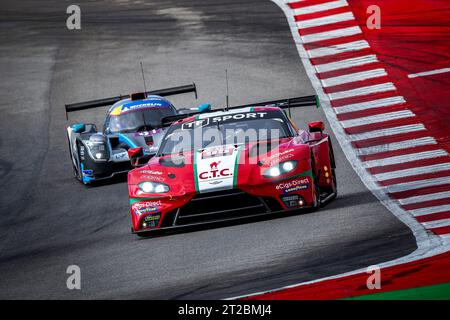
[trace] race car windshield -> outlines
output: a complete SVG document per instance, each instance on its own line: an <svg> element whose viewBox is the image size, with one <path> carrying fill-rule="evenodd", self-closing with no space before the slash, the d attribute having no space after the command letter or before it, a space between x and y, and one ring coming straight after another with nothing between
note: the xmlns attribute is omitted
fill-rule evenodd
<svg viewBox="0 0 450 320"><path fill-rule="evenodd" d="M139 130L152 130L161 127L161 119L167 116L175 114L171 108L150 108L131 112L124 113L120 115L115 116L110 116L108 124L107 122L107 127L111 133L126 132L133 132Z"/></svg>
<svg viewBox="0 0 450 320"><path fill-rule="evenodd" d="M199 127L188 127L185 123L174 125L169 129L159 150L159 156L177 153L211 147L234 144L239 145L257 141L275 140L292 136L283 119L279 118L272 118L270 119L246 119L245 121L225 122L210 122L206 125Z"/></svg>

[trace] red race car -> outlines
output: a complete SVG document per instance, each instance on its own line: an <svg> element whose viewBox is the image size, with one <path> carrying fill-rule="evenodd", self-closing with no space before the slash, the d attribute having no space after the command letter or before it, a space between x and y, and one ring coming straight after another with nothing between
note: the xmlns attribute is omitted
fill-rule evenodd
<svg viewBox="0 0 450 320"><path fill-rule="evenodd" d="M132 232L145 236L155 231L270 214L282 216L286 212L308 208L317 208L336 197L337 192L334 155L329 135L324 132L324 122L310 122L308 131L298 129L288 115L291 108L319 104L316 95L221 109L199 114L169 116L162 121L169 127L157 154L145 165L128 172L128 184ZM139 150L131 149L130 158L139 154Z"/></svg>

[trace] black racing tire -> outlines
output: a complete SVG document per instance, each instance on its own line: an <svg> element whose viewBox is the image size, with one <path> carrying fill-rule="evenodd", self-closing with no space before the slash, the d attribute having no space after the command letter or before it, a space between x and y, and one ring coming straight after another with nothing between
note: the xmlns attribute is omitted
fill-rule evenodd
<svg viewBox="0 0 450 320"><path fill-rule="evenodd" d="M81 168L81 162L76 160L77 164L78 162L78 167L72 162L73 165L74 175L77 180L84 185L82 177ZM79 160L79 145L77 140L76 142L76 147L78 158Z"/></svg>
<svg viewBox="0 0 450 320"><path fill-rule="evenodd" d="M333 181L333 192L334 194L332 198L330 199L334 199L336 198L338 193L337 186L336 173L334 168L331 169L331 170Z"/></svg>
<svg viewBox="0 0 450 320"><path fill-rule="evenodd" d="M75 158L74 157L72 153L72 150L70 146L70 140L69 136L67 136L69 152L73 175L78 181L82 182L81 173L79 169L74 163ZM77 153L78 151L78 144L76 141L77 145Z"/></svg>
<svg viewBox="0 0 450 320"><path fill-rule="evenodd" d="M81 175L79 170L74 164L73 166L73 174L75 178L76 179L81 182Z"/></svg>
<svg viewBox="0 0 450 320"><path fill-rule="evenodd" d="M337 186L336 171L334 157L334 155L331 144L331 141L329 145L330 147L330 152L329 157L330 155L331 170L331 175L333 180L333 184L332 191L334 194L332 198L330 199L335 199L337 195Z"/></svg>
<svg viewBox="0 0 450 320"><path fill-rule="evenodd" d="M314 159L312 154L312 152L310 156L311 162L311 167L313 178L313 185L315 196L315 201L312 207L313 210L315 210L319 208L321 204L320 199L320 190L316 182L317 180L315 173L315 164Z"/></svg>
<svg viewBox="0 0 450 320"><path fill-rule="evenodd" d="M312 208L315 210L319 208L320 208L321 204L320 199L320 192L319 188L316 183L316 179L314 177L314 187L315 197L316 199L314 204Z"/></svg>

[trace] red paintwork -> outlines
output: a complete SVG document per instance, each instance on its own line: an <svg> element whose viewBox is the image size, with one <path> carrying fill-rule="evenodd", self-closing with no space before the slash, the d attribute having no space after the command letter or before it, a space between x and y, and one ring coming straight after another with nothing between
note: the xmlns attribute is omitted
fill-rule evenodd
<svg viewBox="0 0 450 320"><path fill-rule="evenodd" d="M136 148L132 148L128 149L128 155L130 159L135 156L141 154L142 154L142 147L138 147Z"/></svg>
<svg viewBox="0 0 450 320"><path fill-rule="evenodd" d="M258 158L263 163L261 167L257 163L256 157L249 158L249 151L255 143L250 143L243 148L240 154L236 188L256 196L272 197L278 200L283 209L288 209L278 196L283 194L282 185L293 181L297 179L301 179L309 184L308 188L289 193L289 195L297 194L304 198L306 207L311 207L316 200L316 196L311 175L295 177L312 169L317 174L319 187L332 187L333 179L330 172L331 164L330 160L329 135L320 132L310 133L305 133L311 142L304 144L299 136L280 140L279 148L271 151ZM193 160L193 152L184 153L186 162L183 168L161 166L159 157L152 158L146 166L134 169L128 173L128 186L130 199L142 198L142 200L131 205L130 210L133 230L138 231L141 220L146 216L157 212L161 214L161 218L157 227L159 228L167 213L187 203L196 195ZM279 162L273 160L274 155L285 152L280 162L294 160L298 162L297 167L292 171L275 178L269 178L262 176L263 172ZM157 194L143 194L139 189L138 184L144 181L153 181L167 184L170 188L169 193ZM147 214L138 215L133 212L136 205L146 206L146 202L151 202L150 206L158 208ZM311 155L315 161L311 166ZM162 158L170 158L169 155ZM323 170L326 165L327 171ZM227 174L229 170L225 169Z"/></svg>
<svg viewBox="0 0 450 320"><path fill-rule="evenodd" d="M360 273L353 275L345 276L334 279L321 281L311 284L307 284L249 297L245 299L260 300L324 300L345 298L383 292L428 286L450 281L450 274L448 271L450 267L450 252L423 259L385 268L381 270L381 289L377 290L369 290L366 285L368 277L374 273Z"/></svg>
<svg viewBox="0 0 450 320"><path fill-rule="evenodd" d="M394 83L398 90L398 94L405 97L409 108L426 127L429 135L433 136L438 142L439 147L450 151L450 128L448 119L450 115L449 101L450 97L450 72L413 78L408 78L408 75L450 67L450 2L446 0L349 0L348 2L362 30L364 38L370 45L373 54L374 52L389 75L389 81ZM367 29L366 22L368 17L367 8L371 5L378 5L381 10L381 29Z"/></svg>
<svg viewBox="0 0 450 320"><path fill-rule="evenodd" d="M311 129L316 129L322 131L325 129L324 123L321 121L317 121L315 122L310 122L308 125L310 131L314 131Z"/></svg>

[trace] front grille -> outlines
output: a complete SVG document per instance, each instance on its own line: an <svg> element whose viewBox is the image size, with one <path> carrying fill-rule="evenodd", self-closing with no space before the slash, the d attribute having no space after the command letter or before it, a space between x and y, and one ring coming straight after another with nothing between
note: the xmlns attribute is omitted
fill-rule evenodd
<svg viewBox="0 0 450 320"><path fill-rule="evenodd" d="M175 225L184 225L205 222L210 222L260 214L281 210L281 206L275 199L259 197L251 195L240 190L234 189L235 190L220 191L197 195L188 203L179 209L176 215Z"/></svg>

